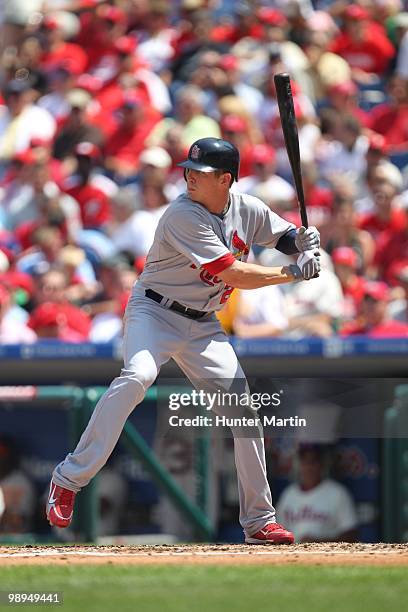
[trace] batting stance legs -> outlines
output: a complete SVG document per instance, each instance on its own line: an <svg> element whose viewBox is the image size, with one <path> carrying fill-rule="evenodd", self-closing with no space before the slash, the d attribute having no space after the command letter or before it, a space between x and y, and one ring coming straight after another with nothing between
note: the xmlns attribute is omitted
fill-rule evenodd
<svg viewBox="0 0 408 612"><path fill-rule="evenodd" d="M126 420L136 405L142 401L148 388L155 381L161 366L173 357L194 385L198 380L201 389L205 380L206 390L219 390L223 380L227 386L226 391L244 392L247 387L245 377L233 350L215 317L199 321L192 320L164 308L143 295L134 295L130 300L125 317L124 354L124 368L99 401L87 426L75 450L66 457L54 470L51 488L56 486L76 493L90 481L105 464L116 445ZM233 427L234 442L240 501L240 521L248 538L276 519L266 475L265 458L262 431L257 429L253 437L241 437ZM51 490L47 512L53 523L63 527L69 524L71 516L60 519L59 512L51 503L56 495ZM224 407L219 405L213 410L221 415L225 413Z"/></svg>

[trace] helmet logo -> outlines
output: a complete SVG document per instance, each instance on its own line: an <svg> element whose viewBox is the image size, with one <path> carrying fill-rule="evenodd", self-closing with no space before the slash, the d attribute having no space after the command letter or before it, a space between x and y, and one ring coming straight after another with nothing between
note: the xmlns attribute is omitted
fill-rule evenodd
<svg viewBox="0 0 408 612"><path fill-rule="evenodd" d="M191 158L196 160L199 159L200 155L200 148L197 146L199 145L194 145L191 150L190 157L191 155Z"/></svg>

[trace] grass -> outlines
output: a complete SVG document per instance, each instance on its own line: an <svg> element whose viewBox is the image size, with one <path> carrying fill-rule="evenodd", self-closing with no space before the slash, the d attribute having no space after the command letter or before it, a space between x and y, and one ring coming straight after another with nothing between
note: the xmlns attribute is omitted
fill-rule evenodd
<svg viewBox="0 0 408 612"><path fill-rule="evenodd" d="M317 566L269 566L134 566L94 565L64 566L7 566L0 569L0 590L39 591L62 591L64 600L63 605L31 606L43 610L58 609L68 612L83 609L87 611L120 612L135 611L148 612L262 612L269 609L278 612L312 611L317 612L351 612L359 610L400 612L408 600L407 569L403 567ZM25 604L24 609L31 607Z"/></svg>

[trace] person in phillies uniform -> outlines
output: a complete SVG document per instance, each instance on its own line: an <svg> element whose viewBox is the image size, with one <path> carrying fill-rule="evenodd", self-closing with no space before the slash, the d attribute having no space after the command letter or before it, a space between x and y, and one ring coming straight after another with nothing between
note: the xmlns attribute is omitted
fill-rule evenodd
<svg viewBox="0 0 408 612"><path fill-rule="evenodd" d="M245 375L232 348L215 315L227 301L234 288L247 289L312 279L320 270L319 248L320 238L316 228L298 228L281 218L255 197L230 191L230 186L239 178L239 152L232 143L219 138L202 138L193 143L189 150L188 159L180 164L184 169L187 188L168 208L161 218L142 274L134 286L124 317L124 368L100 400L76 448L53 471L46 513L50 524L66 528L71 522L75 496L93 478L106 462L117 442L126 420L136 405L142 401L148 389L154 382L162 365L172 357L196 388L220 392L249 393ZM260 544L294 543L293 534L277 523L266 473L264 445L262 427L256 427L242 435L242 427L232 427L240 504L240 520L247 543ZM252 244L277 249L286 254L299 254L296 265L267 267L246 262ZM232 408L215 404L213 410L218 415L225 415ZM256 412L248 407L246 415L256 416Z"/></svg>

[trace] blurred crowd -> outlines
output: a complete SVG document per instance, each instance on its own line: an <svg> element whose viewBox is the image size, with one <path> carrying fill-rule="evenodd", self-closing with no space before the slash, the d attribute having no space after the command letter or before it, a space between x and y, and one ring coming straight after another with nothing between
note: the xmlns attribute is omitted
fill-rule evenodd
<svg viewBox="0 0 408 612"><path fill-rule="evenodd" d="M220 317L227 331L243 337L276 336L294 337L363 334L378 337L408 337L408 4L400 0L363 0L353 3L336 0L168 0L2 0L0 52L0 344L55 338L69 342L108 342L122 335L122 315L132 286L141 272L159 219L171 200L185 189L182 171L178 166L194 140L207 136L224 137L237 145L241 154L241 179L233 188L259 197L276 212L300 226L295 193L281 129L273 76L286 70L291 75L299 133L303 176L310 223L320 228L322 243L322 274L312 282L235 292ZM275 251L255 250L252 259L268 266L286 262L286 256Z"/></svg>

